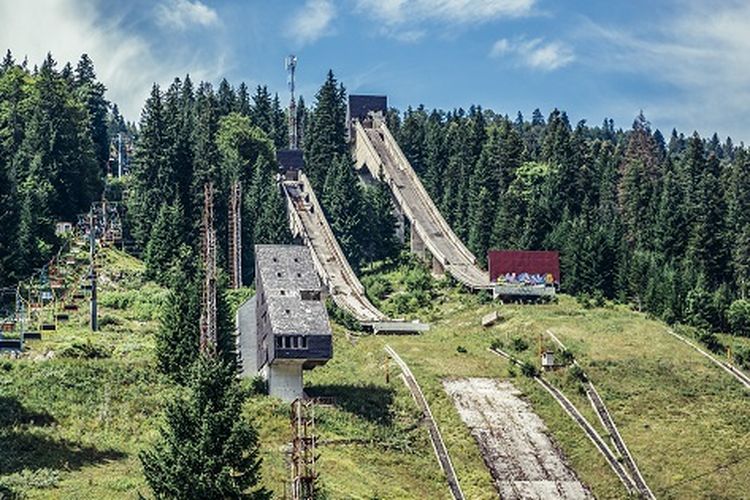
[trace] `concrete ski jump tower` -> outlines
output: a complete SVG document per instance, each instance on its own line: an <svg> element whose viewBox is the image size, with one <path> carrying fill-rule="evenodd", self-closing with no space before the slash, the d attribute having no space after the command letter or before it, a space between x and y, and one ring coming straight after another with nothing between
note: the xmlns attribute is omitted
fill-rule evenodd
<svg viewBox="0 0 750 500"><path fill-rule="evenodd" d="M328 316L322 297L321 282L314 267L310 251L306 246L288 245L256 245L255 250L255 273L256 295L241 306L238 316L238 324L240 332L240 352L243 375L250 376L260 373L268 382L269 394L290 402L303 397L303 371L326 363L332 356L332 339Z"/></svg>

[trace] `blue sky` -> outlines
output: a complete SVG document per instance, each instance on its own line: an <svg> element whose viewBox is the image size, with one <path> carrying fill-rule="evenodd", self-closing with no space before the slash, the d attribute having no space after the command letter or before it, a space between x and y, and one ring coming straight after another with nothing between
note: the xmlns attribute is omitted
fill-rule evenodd
<svg viewBox="0 0 750 500"><path fill-rule="evenodd" d="M537 106L546 114L555 106L567 111L573 122L583 119L597 125L606 117L614 118L617 126L628 127L639 110L667 135L674 126L687 133L731 135L736 142L750 139L750 2L729 0L707 2L695 0L565 1L537 0L187 0L0 0L0 46L38 63L50 49L59 61L76 60L82 51L90 53L113 101L118 102L128 119L136 119L152 83L168 84L171 79L189 72L195 79L245 81L250 85L264 84L286 96L286 77L282 61L289 52L299 56L298 90L310 102L330 67L350 92L388 94L391 104L402 109L420 104L447 109L478 104L513 116L519 109L528 117Z"/></svg>

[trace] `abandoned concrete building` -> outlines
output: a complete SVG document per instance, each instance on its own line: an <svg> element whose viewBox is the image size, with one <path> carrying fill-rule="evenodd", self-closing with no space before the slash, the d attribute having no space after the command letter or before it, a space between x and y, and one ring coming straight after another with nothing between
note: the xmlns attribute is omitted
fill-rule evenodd
<svg viewBox="0 0 750 500"><path fill-rule="evenodd" d="M303 397L303 371L326 363L332 356L332 340L330 324L322 295L321 282L314 267L310 251L306 246L290 245L256 245L255 250L255 275L256 295L243 304L238 312L239 348L243 376L253 376L260 373L267 382L270 395L289 401Z"/></svg>

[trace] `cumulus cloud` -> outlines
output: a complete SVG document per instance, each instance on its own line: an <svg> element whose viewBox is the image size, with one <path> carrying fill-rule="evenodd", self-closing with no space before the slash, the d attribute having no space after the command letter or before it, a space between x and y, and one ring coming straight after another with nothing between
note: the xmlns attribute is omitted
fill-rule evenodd
<svg viewBox="0 0 750 500"><path fill-rule="evenodd" d="M189 0L166 0L156 6L155 10L157 22L163 26L181 30L194 26L209 26L218 24L219 18L216 11L197 0L193 1Z"/></svg>
<svg viewBox="0 0 750 500"><path fill-rule="evenodd" d="M311 43L330 33L331 24L336 14L335 8L331 0L307 0L304 5L291 19L286 28L286 35L300 45L303 45Z"/></svg>
<svg viewBox="0 0 750 500"><path fill-rule="evenodd" d="M537 0L358 0L358 8L379 20L390 25L417 23L421 21L436 21L465 24L470 23L484 22L500 18L512 18L530 15Z"/></svg>
<svg viewBox="0 0 750 500"><path fill-rule="evenodd" d="M563 42L556 41L546 42L541 38L536 39L511 41L507 39L499 39L493 45L490 51L490 57L497 58L509 55L513 56L519 63L533 69L544 71L552 71L566 66L575 60L575 55L572 48Z"/></svg>
<svg viewBox="0 0 750 500"><path fill-rule="evenodd" d="M94 62L98 77L108 88L107 97L118 105L127 119L137 120L152 83L168 84L175 76L184 75L189 72L194 79L213 79L222 72L224 56L213 49L204 52L170 47L162 41L157 42L128 31L121 21L108 12L106 16L98 10L101 6L95 2L82 2L78 0L37 0L33 2L0 2L0 17L3 21L3 28L0 32L0 47L10 49L18 60L27 55L31 64L40 63L50 50L61 65L67 62L76 63L82 53L87 53Z"/></svg>

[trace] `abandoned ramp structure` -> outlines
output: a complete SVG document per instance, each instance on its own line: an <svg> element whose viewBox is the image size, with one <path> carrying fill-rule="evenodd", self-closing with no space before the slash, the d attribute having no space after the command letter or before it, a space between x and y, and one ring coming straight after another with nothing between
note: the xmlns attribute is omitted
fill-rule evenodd
<svg viewBox="0 0 750 500"><path fill-rule="evenodd" d="M353 152L357 168L366 168L374 178L383 180L390 188L399 211L407 218L411 226L410 242L412 252L431 259L433 270L437 272L445 271L471 290L491 289L488 273L478 267L476 258L457 237L432 200L410 164L388 129L383 118L383 109L371 109L382 104L380 100L369 101L353 94L350 98L350 134L353 141ZM377 106L366 107L367 102L371 102Z"/></svg>
<svg viewBox="0 0 750 500"><path fill-rule="evenodd" d="M326 218L309 181L305 174L299 170L293 179L283 180L283 189L286 195L291 233L310 248L314 267L337 306L349 312L364 326L377 332L416 333L427 329L428 325L412 322L391 320L375 307L366 296L364 287L352 269L339 244Z"/></svg>
<svg viewBox="0 0 750 500"><path fill-rule="evenodd" d="M565 459L558 447L551 441L548 431L541 419L521 397L521 393L511 383L485 378L464 378L444 381L443 385L455 404L461 418L476 440L492 476L500 497L504 499L584 499L593 498L566 463Z"/></svg>
<svg viewBox="0 0 750 500"><path fill-rule="evenodd" d="M303 371L326 363L332 356L332 335L327 312L322 297L321 284L314 266L310 251L307 247L295 245L255 245L255 275L256 295L242 305L238 313L239 340L242 370L243 375L250 376L260 373L268 382L269 394L290 402L303 396Z"/></svg>

